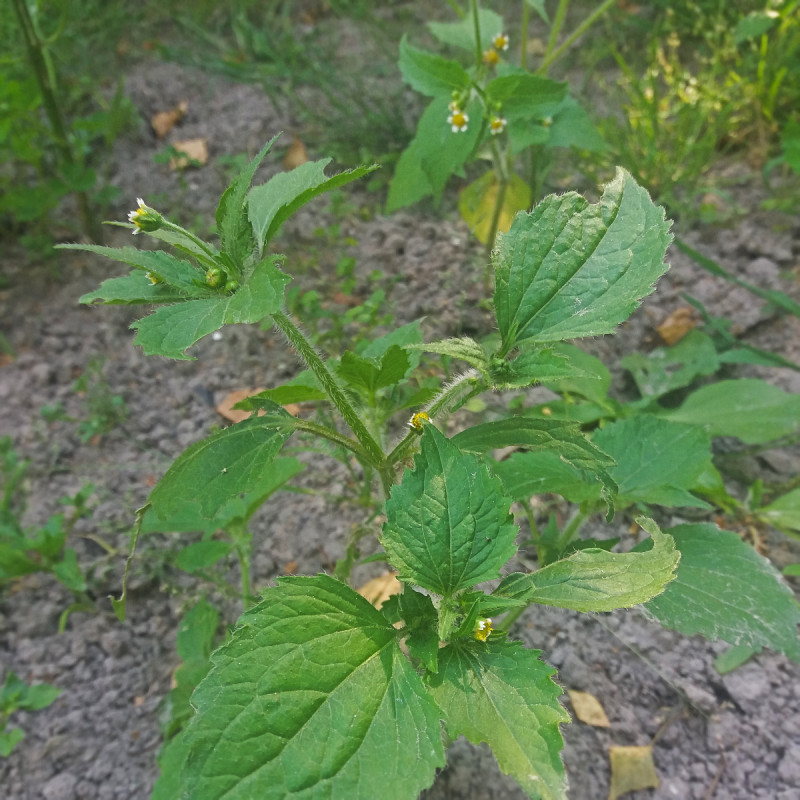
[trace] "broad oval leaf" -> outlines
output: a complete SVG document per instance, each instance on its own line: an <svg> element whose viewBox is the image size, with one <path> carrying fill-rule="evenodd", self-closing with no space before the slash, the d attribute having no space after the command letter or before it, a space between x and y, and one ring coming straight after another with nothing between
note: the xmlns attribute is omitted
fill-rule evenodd
<svg viewBox="0 0 800 800"><path fill-rule="evenodd" d="M212 520L229 500L254 489L263 481L263 475L279 451L291 431L290 427L284 428L282 417L292 421L286 411L276 409L273 415L248 419L222 430L191 446L181 454L151 492L149 500L156 515L163 519L175 514L188 504L198 504L200 517Z"/></svg>
<svg viewBox="0 0 800 800"><path fill-rule="evenodd" d="M439 651L437 674L430 676L428 684L432 695L444 713L449 736L454 739L461 734L474 743L485 742L491 747L502 771L515 779L530 797L546 800L563 800L566 796L565 771L559 755L564 743L558 725L569 721L569 716L557 700L563 691L552 679L555 670L539 660L539 651L523 649L519 643L505 640L491 641L484 643L461 640Z"/></svg>
<svg viewBox="0 0 800 800"><path fill-rule="evenodd" d="M663 414L672 420L701 425L713 436L735 436L748 444L760 444L800 431L800 395L788 393L760 379L740 379L720 381L701 388L690 395L679 409Z"/></svg>
<svg viewBox="0 0 800 800"><path fill-rule="evenodd" d="M670 236L663 209L654 205L647 192L624 170L618 169L615 179L607 185L600 201L593 206L576 193L548 197L528 214L518 214L508 233L500 238L494 259L496 273L495 308L505 354L522 341L547 342L609 333L635 310L642 298L653 290L655 281L667 268L663 260Z"/></svg>
<svg viewBox="0 0 800 800"><path fill-rule="evenodd" d="M689 506L709 508L708 504L688 492L711 462L710 439L706 431L699 426L672 422L644 414L632 418L619 420L597 430L593 436L594 443L616 461L609 471L619 488L619 500L629 503L652 503L667 506Z"/></svg>
<svg viewBox="0 0 800 800"><path fill-rule="evenodd" d="M653 548L646 552L612 553L595 548L578 551L569 557L529 574L516 573L505 578L497 588L495 594L541 604L573 609L581 612L610 611L644 603L664 591L666 585L675 578L675 571L681 556L672 537L662 532L652 520L638 517L637 522L652 536Z"/></svg>
<svg viewBox="0 0 800 800"><path fill-rule="evenodd" d="M400 55L398 64L404 79L412 88L421 93L432 97L444 94L449 98L453 91L462 92L470 86L470 77L458 62L416 48L408 44L405 34L400 42Z"/></svg>
<svg viewBox="0 0 800 800"><path fill-rule="evenodd" d="M800 621L800 605L775 568L735 533L719 529L712 523L680 525L669 530L681 555L676 579L666 587L665 592L647 603L644 608L663 625L687 635L700 634L710 639L721 639L731 644L754 648L769 647L800 662L800 644L796 627Z"/></svg>
<svg viewBox="0 0 800 800"><path fill-rule="evenodd" d="M445 596L498 576L499 570L516 552L514 541L517 530L509 513L510 501L503 493L500 481L492 476L476 455L463 453L431 424L425 424L422 437L421 452L416 456L413 470L407 470L400 485L395 486L386 505L387 518L381 539L400 580L415 584Z"/></svg>
<svg viewBox="0 0 800 800"><path fill-rule="evenodd" d="M281 578L277 587L266 590L260 603L242 616L229 641L212 655L212 669L191 697L197 712L178 740L177 754L183 762L178 796L201 800L244 800L288 797L411 800L432 783L436 769L445 763L440 731L440 712L397 644L397 631L364 598L329 576Z"/></svg>

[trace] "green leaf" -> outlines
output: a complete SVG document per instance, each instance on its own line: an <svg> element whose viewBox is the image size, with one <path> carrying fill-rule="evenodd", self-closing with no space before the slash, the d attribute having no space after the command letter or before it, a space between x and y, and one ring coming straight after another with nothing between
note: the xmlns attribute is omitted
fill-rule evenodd
<svg viewBox="0 0 800 800"><path fill-rule="evenodd" d="M495 590L495 594L541 604L587 612L610 611L644 603L663 592L667 584L675 578L675 570L681 557L672 536L662 532L652 520L640 516L636 521L652 536L653 548L646 552L612 553L599 549L585 549L530 574L514 573L505 578Z"/></svg>
<svg viewBox="0 0 800 800"><path fill-rule="evenodd" d="M552 124L549 129L549 137L546 144L550 147L575 148L597 153L606 150L606 144L600 133L585 110L574 98L567 95L553 116Z"/></svg>
<svg viewBox="0 0 800 800"><path fill-rule="evenodd" d="M459 338L451 338L434 342L409 344L405 346L407 350L414 350L439 354L467 362L485 374L488 369L488 356L482 346L468 336Z"/></svg>
<svg viewBox="0 0 800 800"><path fill-rule="evenodd" d="M145 273L149 272L179 292L183 298L197 298L213 296L214 292L208 287L196 284L202 277L202 273L190 262L175 257L163 251L140 250L133 247L114 248L96 245L61 245L60 249L76 249L88 251L137 268ZM91 302L82 297L80 302Z"/></svg>
<svg viewBox="0 0 800 800"><path fill-rule="evenodd" d="M800 533L800 488L796 488L778 498L767 506L760 509L756 512L760 518L776 528L788 533Z"/></svg>
<svg viewBox="0 0 800 800"><path fill-rule="evenodd" d="M324 169L331 162L331 158L301 164L291 171L277 174L264 184L251 189L248 198L248 214L258 248L263 251L264 246L273 239L284 222L301 207L314 198L332 189L340 187L377 169L377 165L359 167L355 169L345 171L329 178L325 176Z"/></svg>
<svg viewBox="0 0 800 800"><path fill-rule="evenodd" d="M778 14L774 15L767 11L754 11L740 18L736 25L733 34L733 43L738 46L742 43L761 36L772 28L778 20Z"/></svg>
<svg viewBox="0 0 800 800"><path fill-rule="evenodd" d="M412 657L419 659L428 671L434 673L438 671L439 638L437 629L438 617L437 612L430 597L417 592L406 584L402 594L398 595L398 604L399 616L405 623L404 631L409 652Z"/></svg>
<svg viewBox="0 0 800 800"><path fill-rule="evenodd" d="M600 405L606 405L611 382L611 376L610 372L600 359L585 352L576 346L568 343L555 343L548 348L555 354L564 356L581 372L586 373L586 377L580 376L571 376L547 381L548 388L558 393L571 395L576 394Z"/></svg>
<svg viewBox="0 0 800 800"><path fill-rule="evenodd" d="M689 491L706 468L711 459L710 440L708 434L701 427L677 423L642 414L628 419L618 420L594 432L593 442L617 462L609 471L619 488L619 501L631 503L653 503L668 506L689 506L710 508L705 502L693 496Z"/></svg>
<svg viewBox="0 0 800 800"><path fill-rule="evenodd" d="M138 331L133 344L141 346L145 355L160 355L178 360L193 360L194 357L186 355L185 350L200 339L224 326L226 301L222 299L205 299L186 302L180 304L160 307L153 313L133 323L131 327Z"/></svg>
<svg viewBox="0 0 800 800"><path fill-rule="evenodd" d="M421 443L421 451L415 458L413 471L407 469L400 485L394 487L386 506L386 520L381 541L400 580L421 586L439 594L446 595L498 576L499 569L515 554L516 527L509 513L510 500L503 495L500 481L492 476L476 456L463 453L432 425L424 425Z"/></svg>
<svg viewBox="0 0 800 800"><path fill-rule="evenodd" d="M473 17L469 14L458 22L450 23L428 22L427 26L432 35L442 43L475 52L476 41ZM500 15L490 9L480 8L478 14L482 50L488 49L492 44L493 38L505 30L504 20Z"/></svg>
<svg viewBox="0 0 800 800"><path fill-rule="evenodd" d="M537 12L545 23L549 26L550 22L545 5L545 0L525 0L525 3Z"/></svg>
<svg viewBox="0 0 800 800"><path fill-rule="evenodd" d="M190 543L180 551L175 558L175 565L183 571L191 573L208 569L230 553L232 546L230 542L214 540Z"/></svg>
<svg viewBox="0 0 800 800"><path fill-rule="evenodd" d="M11 753L16 745L24 738L24 732L19 728L13 728L0 731L0 756L4 757L8 757Z"/></svg>
<svg viewBox="0 0 800 800"><path fill-rule="evenodd" d="M235 265L240 265L250 253L254 244L248 214L248 204L245 199L256 171L280 134L272 138L237 176L223 194L216 210L216 219L222 251L231 258Z"/></svg>
<svg viewBox="0 0 800 800"><path fill-rule="evenodd" d="M759 444L790 435L800 430L800 395L788 393L758 378L720 381L701 388L690 395L680 408L662 413L670 420L703 426L713 436L734 436L748 444Z"/></svg>
<svg viewBox="0 0 800 800"><path fill-rule="evenodd" d="M379 363L372 359L363 358L350 351L345 352L336 368L338 375L353 388L364 392L371 397L379 389L394 385L404 378L410 367L409 355L399 345L393 345L387 349Z"/></svg>
<svg viewBox="0 0 800 800"><path fill-rule="evenodd" d="M509 120L509 130L515 123L539 120L552 116L567 96L568 84L526 72L521 71L496 77L488 83L485 90L487 102L490 106L500 105L502 116Z"/></svg>
<svg viewBox="0 0 800 800"><path fill-rule="evenodd" d="M493 372L496 388L501 389L523 388L535 384L549 384L565 380L599 380L599 376L584 371L569 360L566 354L550 348L538 348L523 352L500 370Z"/></svg>
<svg viewBox="0 0 800 800"><path fill-rule="evenodd" d="M449 100L453 91L460 92L466 90L470 84L470 77L458 62L415 48L408 44L406 35L403 35L400 45L399 67L405 81L415 90L425 95L431 96L446 95Z"/></svg>
<svg viewBox="0 0 800 800"><path fill-rule="evenodd" d="M523 649L518 643L491 639L486 643L460 641L441 650L439 656L439 672L429 678L430 692L444 713L448 734L453 740L461 734L475 744L485 742L491 747L502 771L515 779L530 797L546 800L563 800L566 796L566 780L560 752L564 745L558 724L569 722L569 716L557 700L563 691L552 679L555 670L539 660L540 651Z"/></svg>
<svg viewBox="0 0 800 800"><path fill-rule="evenodd" d="M645 607L661 624L687 635L701 634L710 639L721 639L731 644L753 647L767 647L786 654L795 660L800 660L800 645L796 627L800 619L800 606L773 566L735 533L718 529L714 524L681 524L669 530L682 556L676 578L663 594L647 603Z"/></svg>
<svg viewBox="0 0 800 800"><path fill-rule="evenodd" d="M663 259L670 237L663 209L654 205L646 191L624 170L619 169L616 178L607 186L599 203L591 206L576 193L548 197L528 214L518 214L509 232L500 239L494 257L496 275L495 308L505 354L523 341L544 342L609 333L635 310L642 298L653 290L655 281L666 269Z"/></svg>
<svg viewBox="0 0 800 800"><path fill-rule="evenodd" d="M379 796L393 800L411 800L434 780L435 769L444 764L438 709L397 645L397 632L367 601L331 577L280 578L278 587L265 590L262 602L244 614L226 644L212 655L212 669L191 698L197 712L181 735L179 755L185 756L178 795L199 800L300 796L366 799Z"/></svg>
<svg viewBox="0 0 800 800"><path fill-rule="evenodd" d="M616 483L609 473L609 469L614 463L613 458L587 439L574 423L559 420L524 418L510 418L475 426L459 433L452 440L455 445L463 450L482 452L510 446L517 446L537 450L556 450L564 461L579 469L586 470L602 483L607 501L609 497L617 492Z"/></svg>
<svg viewBox="0 0 800 800"><path fill-rule="evenodd" d="M78 593L85 592L87 588L87 583L78 563L76 551L72 548L66 548L63 553L62 557L52 567L52 571L56 578L67 588L71 591Z"/></svg>
<svg viewBox="0 0 800 800"><path fill-rule="evenodd" d="M257 264L244 285L231 295L210 299L194 300L176 305L161 307L152 314L134 323L131 327L139 330L133 343L141 346L146 355L159 355L182 360L190 360L194 357L186 355L185 350L200 339L227 324L256 322L279 310L282 306L284 290L290 278L276 266L280 261L280 256L270 256Z"/></svg>
<svg viewBox="0 0 800 800"><path fill-rule="evenodd" d="M690 385L697 377L711 375L720 368L720 360L711 337L697 330L692 330L675 345L669 348L657 347L647 355L636 352L623 357L620 361L621 366L630 371L642 396L655 398L680 388Z"/></svg>
<svg viewBox="0 0 800 800"><path fill-rule="evenodd" d="M166 284L153 284L143 271L135 270L127 276L108 279L102 282L99 288L94 291L81 296L79 302L83 304L91 304L98 300L105 304L157 304L181 302L186 299L186 294Z"/></svg>
<svg viewBox="0 0 800 800"><path fill-rule="evenodd" d="M453 174L458 172L473 154L480 140L483 127L481 122L482 110L479 100L472 100L465 109L470 121L465 132L453 132L447 121L449 114L449 97L440 97L433 100L420 119L415 137L399 160L387 199L387 210L392 211L415 202L431 193L436 203L440 200L447 181Z"/></svg>
<svg viewBox="0 0 800 800"><path fill-rule="evenodd" d="M509 458L491 465L492 472L500 478L506 494L514 500L528 502L532 496L553 492L558 493L571 502L578 503L599 498L600 487L594 478L566 462L553 449L536 452L513 453Z"/></svg>
<svg viewBox="0 0 800 800"><path fill-rule="evenodd" d="M229 500L256 487L283 444L288 435L281 427L281 416L289 418L288 414L276 406L275 417L256 417L235 424L191 446L178 457L150 494L149 501L158 517L164 519L178 512L184 505L191 503L199 506L199 512L205 519L213 519Z"/></svg>

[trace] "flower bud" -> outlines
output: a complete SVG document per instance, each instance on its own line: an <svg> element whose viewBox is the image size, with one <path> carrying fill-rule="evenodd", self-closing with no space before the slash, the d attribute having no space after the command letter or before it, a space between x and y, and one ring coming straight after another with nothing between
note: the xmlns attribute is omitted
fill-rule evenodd
<svg viewBox="0 0 800 800"><path fill-rule="evenodd" d="M223 270L217 267L213 267L208 269L205 275L206 284L212 288L217 288L224 285L227 279L227 276Z"/></svg>
<svg viewBox="0 0 800 800"><path fill-rule="evenodd" d="M132 233L137 234L141 231L148 232L152 232L161 228L164 223L164 219L162 215L155 210L145 204L142 198L137 198L138 208L128 213L128 219L136 228Z"/></svg>

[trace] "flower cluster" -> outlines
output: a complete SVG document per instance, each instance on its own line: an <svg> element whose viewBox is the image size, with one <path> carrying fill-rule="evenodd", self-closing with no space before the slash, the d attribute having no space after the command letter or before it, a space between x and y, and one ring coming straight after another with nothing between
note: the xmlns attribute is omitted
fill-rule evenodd
<svg viewBox="0 0 800 800"><path fill-rule="evenodd" d="M474 638L480 641L485 642L493 631L492 618L481 618L477 620L474 631Z"/></svg>
<svg viewBox="0 0 800 800"><path fill-rule="evenodd" d="M425 412L417 412L412 417L408 424L410 428L421 433L424 422L430 422L430 416Z"/></svg>
<svg viewBox="0 0 800 800"><path fill-rule="evenodd" d="M499 51L506 51L509 46L509 36L504 33L500 33L492 38L492 46L483 52L482 58L484 63L489 66L494 66L499 63L500 58Z"/></svg>

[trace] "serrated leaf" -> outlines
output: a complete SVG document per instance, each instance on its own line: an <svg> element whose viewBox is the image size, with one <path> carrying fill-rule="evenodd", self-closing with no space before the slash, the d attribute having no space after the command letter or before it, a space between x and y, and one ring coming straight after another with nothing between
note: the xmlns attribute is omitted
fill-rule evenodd
<svg viewBox="0 0 800 800"><path fill-rule="evenodd" d="M672 536L662 532L652 520L640 517L636 520L651 536L653 548L646 552L612 553L599 549L586 549L529 574L514 573L506 577L495 590L495 594L583 612L609 611L641 604L660 594L675 577L675 570L681 557Z"/></svg>
<svg viewBox="0 0 800 800"><path fill-rule="evenodd" d="M509 446L517 446L537 450L555 449L563 460L579 469L585 469L602 484L607 502L617 490L616 483L609 473L609 469L614 463L613 458L587 439L574 423L558 420L523 418L510 418L475 426L459 433L453 439L453 443L463 450L482 452Z"/></svg>
<svg viewBox="0 0 800 800"><path fill-rule="evenodd" d="M243 615L228 642L212 655L212 669L191 698L197 712L179 739L185 758L178 794L196 800L248 800L253 797L322 796L365 800L379 795L392 800L411 800L433 781L435 769L444 764L438 709L396 644L397 632L367 601L331 577L322 575L311 578L283 578L277 587L265 590L263 601Z"/></svg>
<svg viewBox="0 0 800 800"><path fill-rule="evenodd" d="M467 362L484 373L488 370L488 355L482 346L474 340L468 337L461 337L426 343L417 343L406 345L406 349L440 354Z"/></svg>
<svg viewBox="0 0 800 800"><path fill-rule="evenodd" d="M130 275L104 280L96 291L83 294L78 301L83 304L91 304L98 300L105 304L159 304L180 302L186 300L186 295L180 291L166 284L153 284L142 270L134 270Z"/></svg>
<svg viewBox="0 0 800 800"><path fill-rule="evenodd" d="M645 607L661 624L687 635L700 634L710 639L721 639L731 644L753 647L768 647L800 661L800 644L796 627L800 619L800 606L773 566L735 533L718 529L714 524L705 523L680 525L669 530L681 554L676 580L668 586L664 594L648 602Z"/></svg>
<svg viewBox="0 0 800 800"><path fill-rule="evenodd" d="M88 251L134 267L144 272L149 272L174 288L184 297L207 297L214 293L208 287L198 286L196 282L202 278L201 272L190 262L177 258L163 251L140 250L133 247L114 248L96 245L62 245L60 249L76 249ZM85 302L82 297L81 302Z"/></svg>
<svg viewBox="0 0 800 800"><path fill-rule="evenodd" d="M430 692L444 713L449 736L454 739L461 734L475 744L486 742L491 748L502 771L515 779L530 797L546 800L563 800L566 796L565 774L560 754L564 744L558 724L569 722L569 716L557 700L563 691L552 679L555 670L539 660L540 651L524 649L516 642L490 640L485 643L460 641L441 650L439 654L439 672L429 678Z"/></svg>
<svg viewBox="0 0 800 800"><path fill-rule="evenodd" d="M464 188L459 195L458 211L474 235L482 243L487 245L490 234L504 233L508 230L517 212L528 209L531 204L530 186L516 174L511 175L504 189L493 170L491 170ZM497 201L502 191L502 198L499 213L497 209ZM495 231L491 230L497 214Z"/></svg>
<svg viewBox="0 0 800 800"><path fill-rule="evenodd" d="M280 134L270 140L236 177L221 197L216 212L216 219L222 251L231 258L238 266L250 253L253 243L250 223L248 219L248 205L245 201L247 194L256 171Z"/></svg>
<svg viewBox="0 0 800 800"><path fill-rule="evenodd" d="M152 314L133 323L131 327L139 331L133 342L141 347L146 355L158 355L181 360L190 360L194 357L186 355L185 350L200 339L227 324L256 322L279 310L282 306L284 290L290 278L277 267L281 257L271 256L258 263L244 285L232 294L210 299L193 300L176 305L161 307Z"/></svg>
<svg viewBox="0 0 800 800"><path fill-rule="evenodd" d="M314 198L330 190L343 186L377 169L378 165L363 166L343 172L329 178L325 176L324 169L332 160L328 158L313 162L305 162L289 172L278 174L265 183L250 190L248 197L248 214L258 248L262 250L275 236L283 223L301 207Z"/></svg>
<svg viewBox="0 0 800 800"><path fill-rule="evenodd" d="M611 376L610 372L600 359L587 353L574 345L566 343L556 343L548 347L554 354L566 356L570 363L588 376L571 376L548 381L546 385L554 391L563 394L577 394L602 406L607 403L607 397L611 382Z"/></svg>
<svg viewBox="0 0 800 800"><path fill-rule="evenodd" d="M471 14L454 23L428 22L427 26L432 35L444 44L455 46L474 52L476 40L474 22ZM502 16L490 9L480 7L478 14L482 50L488 49L491 45L493 38L504 31L504 22Z"/></svg>
<svg viewBox="0 0 800 800"><path fill-rule="evenodd" d="M410 367L410 360L408 355L399 345L392 345L384 353L379 363L372 359L363 358L350 351L345 352L336 368L337 374L347 383L354 388L363 392L372 397L377 390L396 384L404 378Z"/></svg>
<svg viewBox="0 0 800 800"><path fill-rule="evenodd" d="M440 95L446 95L449 99L453 91L460 92L466 90L470 84L469 75L458 62L416 48L408 44L407 36L403 35L400 44L398 65L406 83L422 94L434 97Z"/></svg>
<svg viewBox="0 0 800 800"><path fill-rule="evenodd" d="M635 310L642 298L653 290L655 281L667 268L663 260L670 237L663 209L654 205L646 191L624 170L619 169L616 178L607 185L599 204L590 205L576 193L548 197L528 214L518 214L508 233L500 239L494 258L496 274L495 309L505 354L524 341L545 342L609 333Z"/></svg>
<svg viewBox="0 0 800 800"><path fill-rule="evenodd" d="M671 422L652 416L643 414L627 419L618 420L594 432L593 441L600 449L611 456L617 463L608 470L619 488L619 501L630 503L653 503L668 506L690 506L708 508L708 504L689 493L711 460L710 438L704 429L698 426Z"/></svg>
<svg viewBox="0 0 800 800"><path fill-rule="evenodd" d="M503 495L500 481L492 476L476 456L463 453L430 423L423 428L420 453L415 457L414 469L406 471L400 485L394 487L386 506L387 521L384 525L381 541L400 580L418 585L445 596L498 576L498 571L515 553L516 527L509 513L510 500Z"/></svg>
<svg viewBox="0 0 800 800"><path fill-rule="evenodd" d="M199 506L199 514L209 520L213 519L230 499L254 489L263 479L265 473L289 434L281 428L281 416L291 420L288 414L276 408L274 417L258 417L249 419L218 432L191 446L179 456L152 491L149 500L156 515L161 519L165 519L181 510L184 505L191 503Z"/></svg>
<svg viewBox="0 0 800 800"><path fill-rule="evenodd" d="M226 302L222 299L202 299L158 308L155 312L133 323L131 327L138 331L133 344L141 346L145 355L160 355L178 360L193 360L192 356L186 355L185 350L201 338L214 332L224 325Z"/></svg>
<svg viewBox="0 0 800 800"><path fill-rule="evenodd" d="M713 436L735 436L748 444L759 444L790 435L800 430L800 395L787 393L777 387L758 379L740 379L720 381L701 388L690 395L680 408L662 414L670 420L703 426Z"/></svg>
<svg viewBox="0 0 800 800"><path fill-rule="evenodd" d="M525 351L507 364L502 373L497 373L495 384L498 389L507 389L522 388L536 384L549 384L566 380L599 381L599 377L585 371L569 360L565 353L556 351L550 348Z"/></svg>

